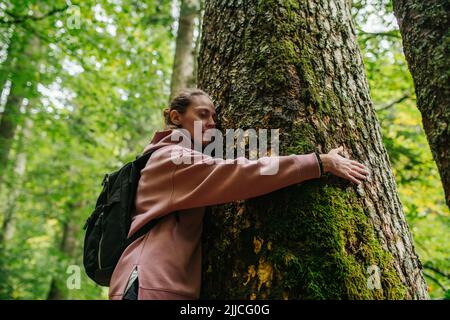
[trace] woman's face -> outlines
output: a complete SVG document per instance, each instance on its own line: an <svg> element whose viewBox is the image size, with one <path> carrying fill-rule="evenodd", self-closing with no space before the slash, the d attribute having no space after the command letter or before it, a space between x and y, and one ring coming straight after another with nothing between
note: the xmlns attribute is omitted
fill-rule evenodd
<svg viewBox="0 0 450 320"><path fill-rule="evenodd" d="M209 97L203 95L199 95L192 98L192 102L187 108L185 113L182 114L175 110L171 110L171 116L172 122L176 124L189 131L191 138L199 140L200 137L194 137L194 124L197 120L198 122L197 126L201 127L201 143L203 147L208 144L212 141L204 134L206 130L215 128L215 124L217 120L217 117L213 103Z"/></svg>

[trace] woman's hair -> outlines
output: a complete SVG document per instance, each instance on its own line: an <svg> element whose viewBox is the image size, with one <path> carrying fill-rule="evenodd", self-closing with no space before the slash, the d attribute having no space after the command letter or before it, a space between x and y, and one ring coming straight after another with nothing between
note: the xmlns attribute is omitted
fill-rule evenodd
<svg viewBox="0 0 450 320"><path fill-rule="evenodd" d="M192 88L188 89L184 89L177 93L177 94L171 101L169 107L163 110L163 114L166 127L175 128L180 127L177 125L172 123L170 117L170 112L173 110L177 110L181 114L185 113L187 109L192 102L194 96L199 96L203 95L209 98L211 97L207 93L200 89Z"/></svg>

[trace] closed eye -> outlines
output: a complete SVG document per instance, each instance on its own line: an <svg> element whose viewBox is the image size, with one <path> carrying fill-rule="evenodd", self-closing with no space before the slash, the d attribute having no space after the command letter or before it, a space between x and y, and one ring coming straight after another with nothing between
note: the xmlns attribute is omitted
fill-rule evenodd
<svg viewBox="0 0 450 320"><path fill-rule="evenodd" d="M202 108L201 110L198 110L198 115L202 118L207 118L211 113L210 111ZM213 113L213 119L216 123L217 121L217 114L215 113Z"/></svg>

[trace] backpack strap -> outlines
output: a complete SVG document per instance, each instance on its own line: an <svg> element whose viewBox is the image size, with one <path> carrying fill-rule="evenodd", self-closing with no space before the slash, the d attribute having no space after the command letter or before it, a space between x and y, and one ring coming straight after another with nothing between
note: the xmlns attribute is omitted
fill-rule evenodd
<svg viewBox="0 0 450 320"><path fill-rule="evenodd" d="M162 218L158 218L150 221L141 228L134 233L131 237L127 239L125 243L125 247L127 247L137 239L143 235L144 235L149 232L151 228L157 224Z"/></svg>
<svg viewBox="0 0 450 320"><path fill-rule="evenodd" d="M163 217L159 217L161 218L157 218L150 221L134 233L131 237L127 239L125 243L125 247L129 246L130 244L143 235L149 232ZM134 161L147 161L150 157L153 152L157 150L158 149L152 149L140 155L136 156L136 160ZM175 214L177 220L179 223L179 215L177 210Z"/></svg>
<svg viewBox="0 0 450 320"><path fill-rule="evenodd" d="M152 153L158 149L152 149L148 151L147 152L142 154L142 155L137 156L136 159L140 159L138 158L143 157L150 153ZM178 211L175 211L175 217L177 222L180 222L180 218L179 213Z"/></svg>
<svg viewBox="0 0 450 320"><path fill-rule="evenodd" d="M157 218L150 221L141 228L134 233L131 237L127 239L125 243L125 247L129 246L130 244L143 235L144 235L150 231L163 217L159 217L161 218ZM178 211L174 212L174 213L178 222L179 222L179 213Z"/></svg>

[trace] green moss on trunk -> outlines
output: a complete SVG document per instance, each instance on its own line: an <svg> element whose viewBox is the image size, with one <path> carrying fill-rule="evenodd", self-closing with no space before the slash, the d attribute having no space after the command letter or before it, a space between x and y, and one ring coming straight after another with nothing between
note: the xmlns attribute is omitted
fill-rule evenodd
<svg viewBox="0 0 450 320"><path fill-rule="evenodd" d="M280 238L272 240L272 252L268 251L260 254L267 254L267 260L272 262L276 272L280 271L281 279L277 289L287 291L290 296L297 298L316 299L401 299L405 297L405 290L399 277L393 266L391 254L383 249L376 238L374 232L363 210L353 199L356 195L349 190L344 190L328 185L322 186L317 181L299 187L298 197L291 199L288 206L299 210L289 210L287 215L280 219L274 217L265 233L269 235L280 235ZM367 271L370 266L377 266L381 272L381 289L371 289L367 286L369 275Z"/></svg>

